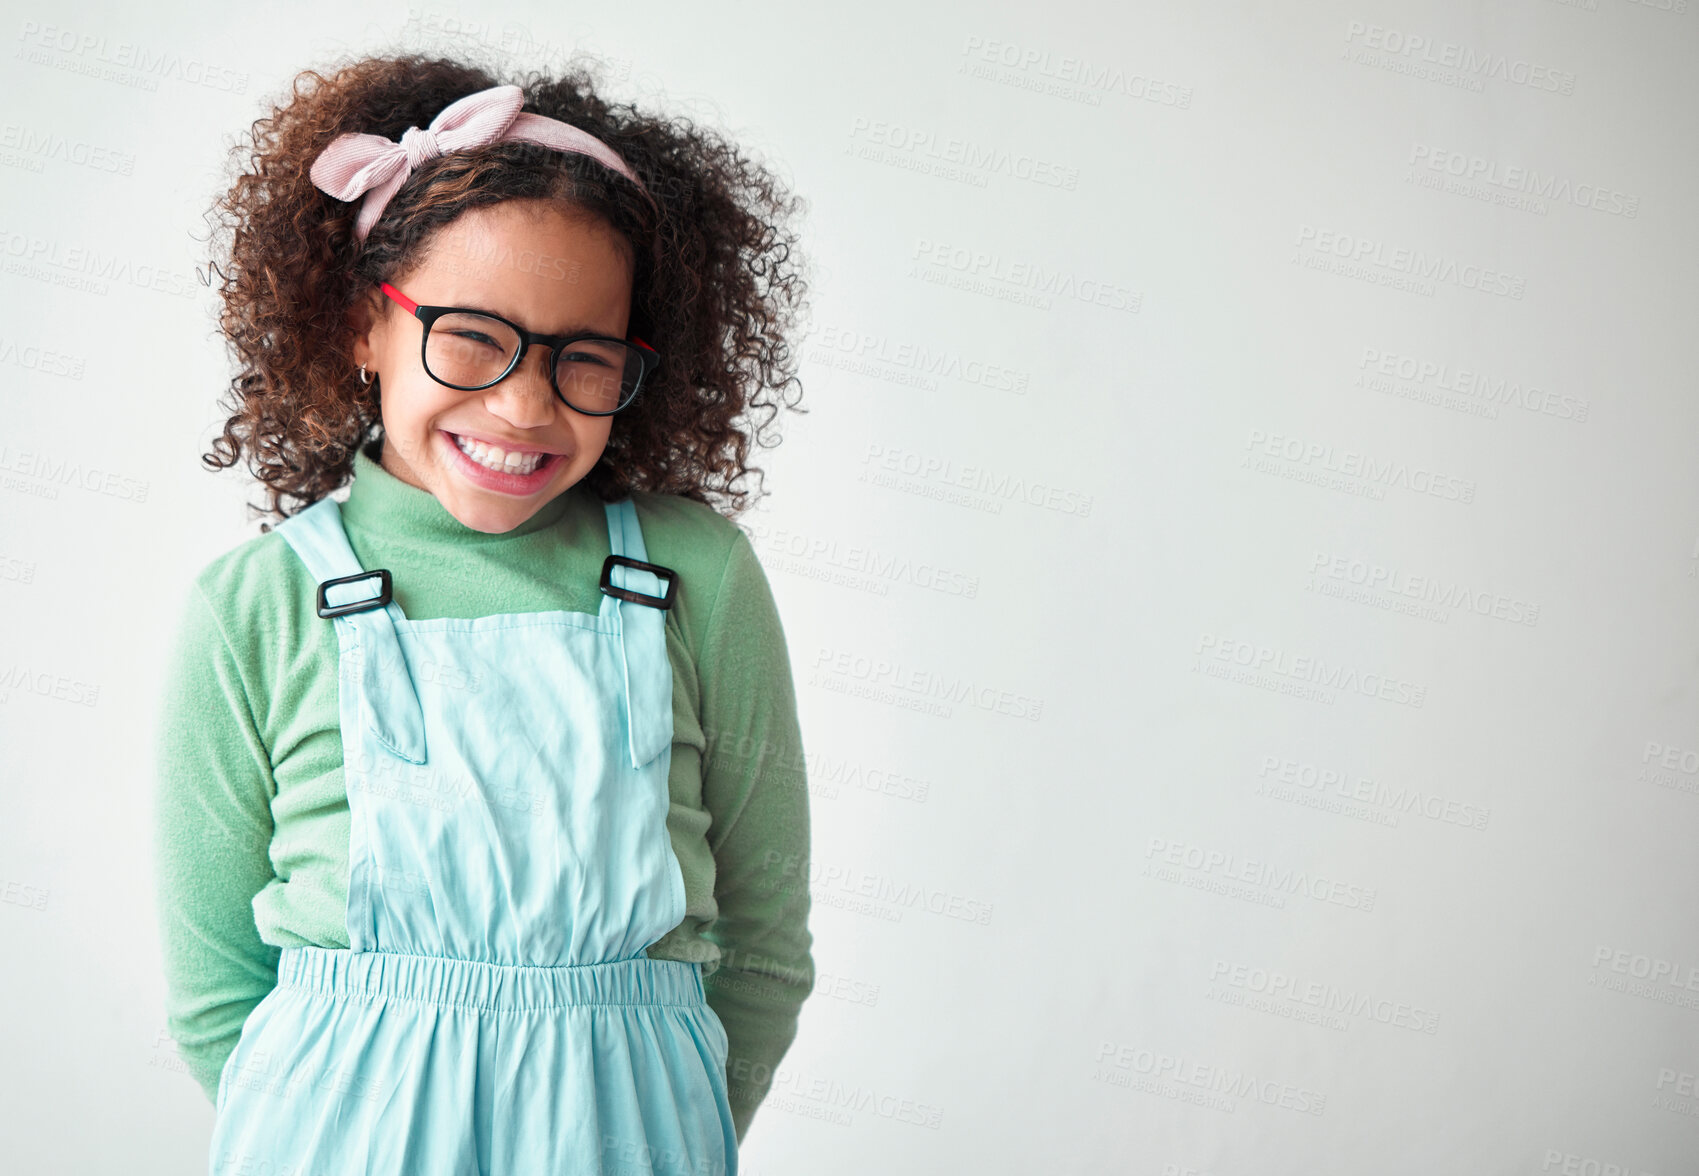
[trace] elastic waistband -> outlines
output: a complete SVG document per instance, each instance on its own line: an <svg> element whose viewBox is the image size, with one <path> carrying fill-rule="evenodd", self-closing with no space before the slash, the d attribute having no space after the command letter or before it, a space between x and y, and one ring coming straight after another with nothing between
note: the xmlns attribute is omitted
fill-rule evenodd
<svg viewBox="0 0 1699 1176"><path fill-rule="evenodd" d="M517 1011L583 1005L701 1005L706 1003L699 964L645 957L567 966L506 965L437 956L301 946L281 948L277 984L340 997L386 997L494 1011Z"/></svg>

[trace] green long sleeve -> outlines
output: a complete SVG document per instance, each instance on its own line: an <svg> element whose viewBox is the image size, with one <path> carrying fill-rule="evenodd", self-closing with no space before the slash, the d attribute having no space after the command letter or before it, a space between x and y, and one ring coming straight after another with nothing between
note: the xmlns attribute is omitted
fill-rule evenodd
<svg viewBox="0 0 1699 1176"><path fill-rule="evenodd" d="M255 924L252 899L274 876L266 854L273 834L270 763L248 707L239 665L199 587L192 587L181 615L155 732L155 846L157 915L168 976L167 1022L186 1067L212 1099L216 1094L220 1072L249 1013L275 985L279 949L264 942Z"/></svg>
<svg viewBox="0 0 1699 1176"><path fill-rule="evenodd" d="M163 679L154 751L157 908L167 985L167 1025L191 1074L211 1099L249 1012L274 987L279 951L287 945L346 947L349 814L342 770L335 626L315 615L313 579L279 534L253 537L208 563L189 585ZM729 1037L728 1092L740 1142L796 1033L800 1008L814 985L806 873L809 827L800 733L786 642L769 583L746 534L729 520L694 500L640 492L633 495L650 559L678 572L678 597L664 624L674 676L674 729L667 828L685 880L686 914L680 925L647 950L650 956L705 964L705 990ZM603 507L580 486L566 492L513 532L491 536L462 527L430 493L397 480L362 450L342 514L351 545L363 566L391 568L396 600L411 619L550 610L598 611L600 567L609 550Z"/></svg>
<svg viewBox="0 0 1699 1176"><path fill-rule="evenodd" d="M727 1068L728 1090L739 1140L770 1088L775 1070L794 1039L798 1017L798 994L811 991L815 979L806 924L810 907L806 851L810 838L808 799L790 664L782 632L774 642L747 642L736 616L777 614L768 584L748 539L741 534L732 549L720 595L738 602L735 608L716 609L705 635L700 674L708 769L704 776L704 800L717 821L709 836L717 867L718 919L705 934L722 948L719 966L704 979L708 997L734 1044Z"/></svg>

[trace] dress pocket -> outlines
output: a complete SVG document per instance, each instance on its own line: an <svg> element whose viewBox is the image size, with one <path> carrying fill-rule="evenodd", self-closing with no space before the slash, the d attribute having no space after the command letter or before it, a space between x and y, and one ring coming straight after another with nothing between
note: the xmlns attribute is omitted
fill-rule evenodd
<svg viewBox="0 0 1699 1176"><path fill-rule="evenodd" d="M729 1054L729 1038L721 1020L711 1006L704 1004L703 1011L710 1030L710 1040L714 1042L719 1063L723 1071L727 1063Z"/></svg>
<svg viewBox="0 0 1699 1176"><path fill-rule="evenodd" d="M255 1041L259 1036L268 1017L278 989L274 986L250 1011L244 1021L237 1040L221 1069L215 1104L215 1113L222 1113L226 1101L233 1072L246 1065Z"/></svg>

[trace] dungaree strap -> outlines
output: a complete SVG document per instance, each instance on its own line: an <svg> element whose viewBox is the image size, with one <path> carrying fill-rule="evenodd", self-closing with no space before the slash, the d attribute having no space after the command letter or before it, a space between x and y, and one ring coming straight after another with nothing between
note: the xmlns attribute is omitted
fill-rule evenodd
<svg viewBox="0 0 1699 1176"><path fill-rule="evenodd" d="M426 764L424 719L394 624L405 617L393 599L388 605L332 618L344 637L353 640L358 649L362 696L365 700L367 724L376 738L396 756L415 764ZM289 542L315 580L315 611L318 583L364 571L348 542L337 502L328 496L273 528ZM326 602L332 606L377 597L376 579L336 586L326 591Z"/></svg>
<svg viewBox="0 0 1699 1176"><path fill-rule="evenodd" d="M673 673L666 648L664 610L605 595L602 611L613 614L619 624L626 693L631 766L642 767L671 745ZM632 499L604 504L608 520L611 554L646 561L648 556ZM662 595L665 581L649 571L616 564L610 577L614 586L649 595Z"/></svg>

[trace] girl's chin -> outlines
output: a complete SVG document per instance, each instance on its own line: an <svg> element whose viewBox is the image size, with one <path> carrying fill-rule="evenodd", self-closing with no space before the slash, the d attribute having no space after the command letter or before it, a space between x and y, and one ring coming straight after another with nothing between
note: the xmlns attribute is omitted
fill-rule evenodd
<svg viewBox="0 0 1699 1176"><path fill-rule="evenodd" d="M567 457L559 454L548 455L532 473L522 475L491 469L475 461L459 448L452 433L438 429L435 434L436 443L445 451L445 466L454 477L477 488L518 498L529 497L547 488L567 462Z"/></svg>

